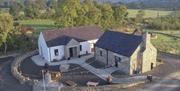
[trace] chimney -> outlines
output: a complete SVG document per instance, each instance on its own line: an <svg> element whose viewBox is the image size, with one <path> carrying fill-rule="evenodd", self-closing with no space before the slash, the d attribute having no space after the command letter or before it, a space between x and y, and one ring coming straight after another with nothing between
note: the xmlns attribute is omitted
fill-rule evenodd
<svg viewBox="0 0 180 91"><path fill-rule="evenodd" d="M145 32L143 35L143 44L146 49L147 46L150 42L150 34L147 33L149 32Z"/></svg>

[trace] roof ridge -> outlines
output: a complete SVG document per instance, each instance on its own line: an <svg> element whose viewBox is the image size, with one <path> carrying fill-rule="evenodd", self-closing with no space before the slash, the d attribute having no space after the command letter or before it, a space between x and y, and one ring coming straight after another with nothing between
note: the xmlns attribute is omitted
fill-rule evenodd
<svg viewBox="0 0 180 91"><path fill-rule="evenodd" d="M42 33L45 40L48 41L58 38L60 35L61 37L64 36L71 38L76 39L79 41L91 40L99 38L103 33L104 32L100 30L102 29L98 26L92 25L94 26L90 25L92 26L84 26L74 27L68 28L58 29L60 30L56 29L45 31ZM58 45L59 42L57 41L61 41L59 40L55 40L52 42L58 42L57 44L55 43L54 44ZM53 45L52 45L50 46L55 46Z"/></svg>
<svg viewBox="0 0 180 91"><path fill-rule="evenodd" d="M134 35L123 32L115 31L109 30L111 31L106 31L106 32L119 33L130 36L132 36L143 37L140 35Z"/></svg>
<svg viewBox="0 0 180 91"><path fill-rule="evenodd" d="M85 26L80 26L74 27L76 26L72 27L68 27L59 29L52 29L43 31L42 33L44 33L56 31L62 31L67 30L65 31L69 30L68 31L82 28L89 27L99 27L95 25L88 25L90 26L87 25Z"/></svg>

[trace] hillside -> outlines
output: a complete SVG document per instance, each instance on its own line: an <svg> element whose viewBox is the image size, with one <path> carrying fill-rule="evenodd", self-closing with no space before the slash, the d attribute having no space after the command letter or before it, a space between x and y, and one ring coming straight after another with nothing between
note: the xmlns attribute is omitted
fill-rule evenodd
<svg viewBox="0 0 180 91"><path fill-rule="evenodd" d="M146 8L151 9L164 9L168 10L166 9L171 10L180 10L180 0L134 0L136 1L127 3L127 6L130 8L145 8L148 9Z"/></svg>
<svg viewBox="0 0 180 91"><path fill-rule="evenodd" d="M134 9L138 9L142 8L145 9L143 8L148 9L158 9L173 10L180 10L180 0L94 0L99 2L102 3L107 3L107 2L115 4L119 3L123 3L125 4L130 8Z"/></svg>
<svg viewBox="0 0 180 91"><path fill-rule="evenodd" d="M111 3L115 4L122 3L126 4L128 7L129 8L134 9L138 9L142 8L145 9L143 8L148 9L159 9L174 10L180 10L180 0L93 0L96 1L100 3ZM11 0L0 0L0 5L2 5L6 3L7 5L9 1L13 1ZM15 0L18 1L22 3L26 0ZM47 1L49 0L45 0L43 1Z"/></svg>

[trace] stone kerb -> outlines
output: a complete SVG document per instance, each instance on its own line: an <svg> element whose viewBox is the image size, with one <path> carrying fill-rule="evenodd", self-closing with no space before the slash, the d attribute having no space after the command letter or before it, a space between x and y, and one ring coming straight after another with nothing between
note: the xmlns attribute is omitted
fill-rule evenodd
<svg viewBox="0 0 180 91"><path fill-rule="evenodd" d="M13 62L12 61L11 68L11 72L14 77L22 84L24 84L26 82L30 83L28 84L33 84L37 82L37 80L31 79L28 77L23 76L22 74L18 69L22 61L26 58L34 55L38 53L38 52L36 49L35 51L29 52L23 55L21 55L17 56Z"/></svg>

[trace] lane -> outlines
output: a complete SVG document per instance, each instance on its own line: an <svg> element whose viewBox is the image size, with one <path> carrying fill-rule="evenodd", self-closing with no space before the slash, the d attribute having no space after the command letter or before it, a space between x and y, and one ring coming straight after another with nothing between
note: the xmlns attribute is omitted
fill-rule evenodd
<svg viewBox="0 0 180 91"><path fill-rule="evenodd" d="M180 88L180 72L176 72L174 73L173 73L168 76L159 82L158 83L149 85L147 88L140 89L140 91L180 91L179 86Z"/></svg>
<svg viewBox="0 0 180 91"><path fill-rule="evenodd" d="M12 62L14 59L15 58L8 58L10 57L3 59L0 58L1 63L0 64L1 69L0 72L1 79L0 82L0 91L32 91L32 87L26 84L23 84L23 85L19 83L17 79L13 77L10 70L10 66Z"/></svg>
<svg viewBox="0 0 180 91"><path fill-rule="evenodd" d="M170 74L165 77L160 81L154 84L149 84L147 85L143 88L139 89L139 91L180 91L180 60L179 58L167 55L160 55L159 58L160 59L166 62L168 62L169 66L173 69L171 69L171 74ZM161 69L165 71L168 69Z"/></svg>
<svg viewBox="0 0 180 91"><path fill-rule="evenodd" d="M172 61L175 62L180 62L180 56L174 56L169 54L161 53L158 55L158 59L160 59L165 61L172 62Z"/></svg>

